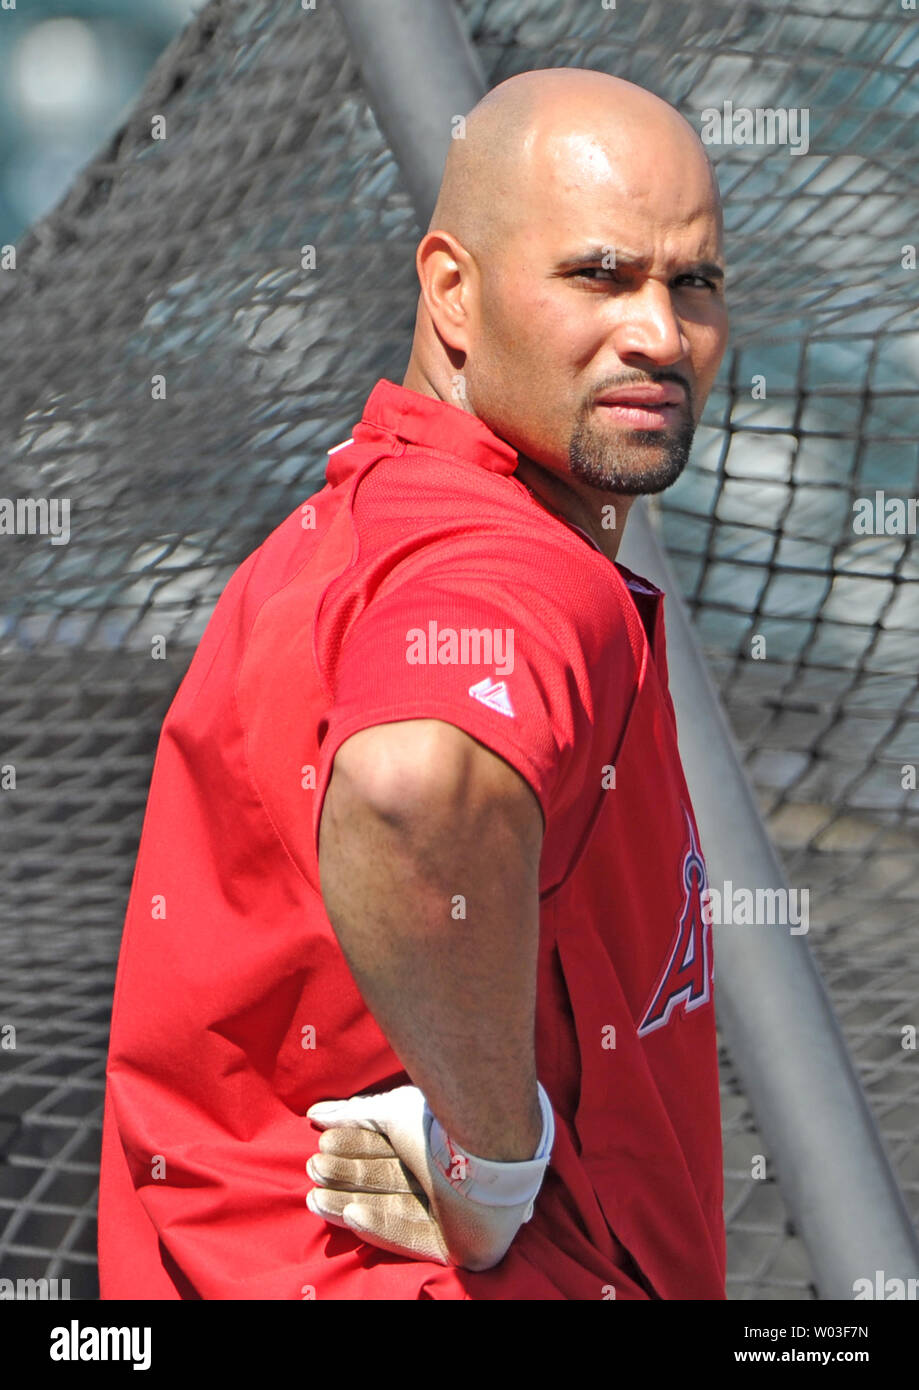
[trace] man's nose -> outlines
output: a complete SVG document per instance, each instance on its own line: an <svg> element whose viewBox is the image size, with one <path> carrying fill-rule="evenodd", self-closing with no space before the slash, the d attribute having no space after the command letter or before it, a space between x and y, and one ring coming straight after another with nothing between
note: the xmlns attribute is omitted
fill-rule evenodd
<svg viewBox="0 0 919 1390"><path fill-rule="evenodd" d="M689 354L689 344L674 309L673 300L669 286L648 278L633 294L618 300L617 305L620 313L613 337L615 350L622 361L638 356L652 360L659 365L671 365Z"/></svg>

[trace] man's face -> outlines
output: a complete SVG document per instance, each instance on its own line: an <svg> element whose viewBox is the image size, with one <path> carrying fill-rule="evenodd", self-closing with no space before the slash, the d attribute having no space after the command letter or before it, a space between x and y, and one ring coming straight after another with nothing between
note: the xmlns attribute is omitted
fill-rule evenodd
<svg viewBox="0 0 919 1390"><path fill-rule="evenodd" d="M474 338L465 362L466 383L470 407L518 451L549 470L592 487L628 494L659 492L674 482L686 464L693 435L725 349L728 323L721 279L721 234L716 195L704 157L687 144L687 135L667 130L646 158L618 156L593 137L567 135L548 151L548 175L496 255L480 262Z"/></svg>

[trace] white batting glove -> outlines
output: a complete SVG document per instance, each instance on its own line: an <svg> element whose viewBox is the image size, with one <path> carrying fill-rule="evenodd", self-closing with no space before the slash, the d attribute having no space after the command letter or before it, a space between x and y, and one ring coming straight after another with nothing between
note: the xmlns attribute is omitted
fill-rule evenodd
<svg viewBox="0 0 919 1390"><path fill-rule="evenodd" d="M530 1219L554 1143L554 1115L543 1086L538 1086L544 1131L534 1159L520 1162L498 1162L471 1155L447 1137L418 1087L405 1086L386 1093L318 1103L307 1110L307 1117L323 1129L318 1154L309 1159L306 1172L317 1185L306 1198L310 1210L330 1223L350 1229L370 1244L394 1253L480 1271L493 1267L503 1258L522 1224Z"/></svg>

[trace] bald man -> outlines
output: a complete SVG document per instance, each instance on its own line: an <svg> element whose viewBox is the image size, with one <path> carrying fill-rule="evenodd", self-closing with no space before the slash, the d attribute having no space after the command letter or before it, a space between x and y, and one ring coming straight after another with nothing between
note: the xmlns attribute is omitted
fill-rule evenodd
<svg viewBox="0 0 919 1390"><path fill-rule="evenodd" d="M522 74L499 85L476 106L450 151L435 213L416 254L420 293L412 353L402 385L378 381L350 438L330 452L325 484L240 567L223 595L162 730L122 947L109 1056L100 1201L100 1278L103 1298L724 1299L721 1137L709 925L702 910L705 869L680 759L667 673L662 592L615 559L634 496L666 489L679 475L726 345L721 213L715 177L699 140L679 113L646 90L598 72L562 69Z"/></svg>

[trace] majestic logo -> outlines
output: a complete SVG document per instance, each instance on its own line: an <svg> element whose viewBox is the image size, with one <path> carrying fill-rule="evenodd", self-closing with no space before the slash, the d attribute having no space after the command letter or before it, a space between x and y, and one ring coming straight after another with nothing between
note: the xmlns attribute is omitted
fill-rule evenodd
<svg viewBox="0 0 919 1390"><path fill-rule="evenodd" d="M514 717L514 711L510 701L507 687L505 681L495 682L487 677L469 688L468 694L477 699L490 708L509 717Z"/></svg>
<svg viewBox="0 0 919 1390"><path fill-rule="evenodd" d="M682 873L684 900L673 946L664 969L637 1031L642 1036L666 1025L677 1007L682 1004L685 1013L709 1002L711 997L712 967L711 920L704 906L707 896L707 879L706 870L690 815L684 805L683 810L689 837L689 844L683 858Z"/></svg>

